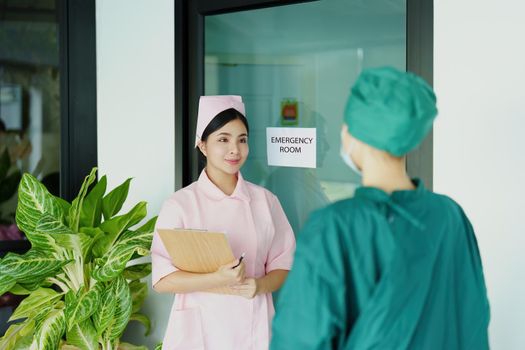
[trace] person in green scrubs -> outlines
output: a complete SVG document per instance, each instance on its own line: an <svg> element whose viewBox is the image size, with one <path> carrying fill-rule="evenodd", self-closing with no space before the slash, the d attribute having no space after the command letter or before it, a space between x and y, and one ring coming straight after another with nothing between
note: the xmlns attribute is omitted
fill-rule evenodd
<svg viewBox="0 0 525 350"><path fill-rule="evenodd" d="M364 70L352 89L344 114L341 154L345 162L362 175L362 186L357 189L354 197L334 203L313 213L298 236L297 248L292 269L280 295L272 330L271 350L350 349L437 349L468 349L479 350L488 349L489 307L480 256L473 228L461 207L449 197L428 191L421 180L411 178L406 174L405 155L419 145L431 129L437 112L435 95L430 86L418 76L387 67Z"/></svg>

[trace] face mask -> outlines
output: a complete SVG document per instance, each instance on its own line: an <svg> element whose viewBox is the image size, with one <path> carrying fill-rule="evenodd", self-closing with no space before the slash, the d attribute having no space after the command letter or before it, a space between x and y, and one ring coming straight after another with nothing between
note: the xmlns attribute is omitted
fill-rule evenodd
<svg viewBox="0 0 525 350"><path fill-rule="evenodd" d="M353 160L350 155L352 151L354 146L354 142L352 140L349 147L350 149L349 153L345 152L343 145L341 143L340 151L340 155L345 164L351 168L354 172L361 176L362 174Z"/></svg>

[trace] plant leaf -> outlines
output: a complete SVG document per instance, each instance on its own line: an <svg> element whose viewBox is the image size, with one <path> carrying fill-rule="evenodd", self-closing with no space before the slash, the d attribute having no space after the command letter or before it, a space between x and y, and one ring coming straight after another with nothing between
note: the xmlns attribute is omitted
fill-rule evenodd
<svg viewBox="0 0 525 350"><path fill-rule="evenodd" d="M128 213L123 215L114 217L102 223L100 227L106 234L94 245L94 252L95 256L102 257L110 250L114 243L124 231L138 223L147 215L146 202L140 202L132 208Z"/></svg>
<svg viewBox="0 0 525 350"><path fill-rule="evenodd" d="M31 346L33 341L34 336L33 334L29 334L25 336L24 336L20 339L17 342L13 350L31 350Z"/></svg>
<svg viewBox="0 0 525 350"><path fill-rule="evenodd" d="M155 346L154 350L162 350L163 343L161 343L163 342L159 343Z"/></svg>
<svg viewBox="0 0 525 350"><path fill-rule="evenodd" d="M11 321L23 318L27 318L35 314L39 310L45 307L52 305L63 295L49 288L40 288L33 292L21 302L12 315L8 320Z"/></svg>
<svg viewBox="0 0 525 350"><path fill-rule="evenodd" d="M140 232L144 232L146 233L150 232L154 232L156 223L158 216L155 216L147 221L146 223L134 231Z"/></svg>
<svg viewBox="0 0 525 350"><path fill-rule="evenodd" d="M11 293L17 295L28 295L32 293L33 292L23 287L18 284L16 284L8 291Z"/></svg>
<svg viewBox="0 0 525 350"><path fill-rule="evenodd" d="M128 266L127 266L123 272L123 276L128 280L138 280L143 278L151 274L152 268L152 267L151 263L145 263L143 264L139 264Z"/></svg>
<svg viewBox="0 0 525 350"><path fill-rule="evenodd" d="M78 196L73 200L72 205L69 211L69 221L70 227L73 231L77 232L79 229L81 210L85 196L86 196L89 187L96 179L96 172L98 168L94 167L88 176L86 176L81 186Z"/></svg>
<svg viewBox="0 0 525 350"><path fill-rule="evenodd" d="M44 316L38 326L32 346L32 348L35 348L39 350L56 350L65 331L66 325L64 311L63 309L52 309Z"/></svg>
<svg viewBox="0 0 525 350"><path fill-rule="evenodd" d="M132 313L137 313L141 308L147 296L148 291L148 287L147 283L141 282L138 280L136 280L129 283L132 299Z"/></svg>
<svg viewBox="0 0 525 350"><path fill-rule="evenodd" d="M32 281L23 283L21 282L19 283L20 287L31 292L35 291L36 290L40 287L46 287L49 285L44 285L44 279L37 279Z"/></svg>
<svg viewBox="0 0 525 350"><path fill-rule="evenodd" d="M69 227L69 213L71 206L71 204L65 200L59 197L55 197L56 200L59 204L62 209L62 211L64 214L63 219L63 223L67 226Z"/></svg>
<svg viewBox="0 0 525 350"><path fill-rule="evenodd" d="M72 329L66 332L66 337L68 344L75 346L82 350L98 350L99 348L97 334L92 322L89 318L84 321L80 323L75 324Z"/></svg>
<svg viewBox="0 0 525 350"><path fill-rule="evenodd" d="M129 261L135 252L140 250L147 251L151 245L153 234L152 232L148 233L140 233L129 231L124 234L110 251L102 266L96 267L92 274L93 278L99 281L109 281L122 273L126 267L127 262Z"/></svg>
<svg viewBox="0 0 525 350"><path fill-rule="evenodd" d="M111 340L119 338L125 329L131 315L132 307L131 293L127 282L122 276L118 276L113 285L114 294L117 301L114 314L113 321L105 332L105 338Z"/></svg>
<svg viewBox="0 0 525 350"><path fill-rule="evenodd" d="M71 330L74 325L82 322L90 317L97 309L99 305L103 288L101 283L97 283L86 292L84 289L80 289L74 297L71 290L66 296L66 305L65 312L67 323L67 329Z"/></svg>
<svg viewBox="0 0 525 350"><path fill-rule="evenodd" d="M34 233L36 226L42 215L46 213L57 219L62 219L63 215L62 207L53 195L50 194L47 190L36 178L29 174L25 173L22 177L18 191L18 203L16 211L16 221L18 228L27 235L32 244L35 244L31 240L31 234Z"/></svg>
<svg viewBox="0 0 525 350"><path fill-rule="evenodd" d="M120 211L128 195L130 183L132 179L128 178L125 182L115 188L105 196L102 200L102 210L105 221L111 218Z"/></svg>
<svg viewBox="0 0 525 350"><path fill-rule="evenodd" d="M145 336L147 336L150 334L151 328L151 322L149 318L146 315L138 313L131 314L130 321L137 321L141 323L145 326L146 330L145 332Z"/></svg>
<svg viewBox="0 0 525 350"><path fill-rule="evenodd" d="M147 347L143 346L139 346L124 342L120 342L118 346L118 350L148 350Z"/></svg>
<svg viewBox="0 0 525 350"><path fill-rule="evenodd" d="M95 312L92 316L93 322L99 336L105 331L110 324L113 319L114 314L116 309L117 300L115 297L114 289L112 284L109 284L103 292L101 298L99 306Z"/></svg>
<svg viewBox="0 0 525 350"><path fill-rule="evenodd" d="M0 295L2 295L8 291L10 291L16 284L16 280L12 277L6 274L2 273L0 275Z"/></svg>
<svg viewBox="0 0 525 350"><path fill-rule="evenodd" d="M74 251L77 256L86 257L95 241L91 236L80 232L78 233L74 232L60 221L46 214L44 214L40 220L36 228L37 232L50 235L53 240L54 240L57 251L62 248L68 249Z"/></svg>
<svg viewBox="0 0 525 350"><path fill-rule="evenodd" d="M43 234L53 235L68 234L76 234L69 227L65 226L59 218L56 218L48 214L43 214L38 222L36 226L36 231Z"/></svg>
<svg viewBox="0 0 525 350"><path fill-rule="evenodd" d="M106 190L107 184L107 179L104 175L93 188L85 198L83 204L81 208L80 217L80 227L97 227L101 224L102 208L102 199Z"/></svg>
<svg viewBox="0 0 525 350"><path fill-rule="evenodd" d="M16 349L18 345L24 337L32 333L34 329L35 325L34 320L27 320L21 323L12 324L7 330L3 337L0 338L0 349Z"/></svg>
<svg viewBox="0 0 525 350"><path fill-rule="evenodd" d="M61 260L40 251L31 250L22 256L14 253L8 253L0 263L0 273L9 275L15 279L21 284L28 284L35 283L55 274L65 265L69 263L69 260Z"/></svg>

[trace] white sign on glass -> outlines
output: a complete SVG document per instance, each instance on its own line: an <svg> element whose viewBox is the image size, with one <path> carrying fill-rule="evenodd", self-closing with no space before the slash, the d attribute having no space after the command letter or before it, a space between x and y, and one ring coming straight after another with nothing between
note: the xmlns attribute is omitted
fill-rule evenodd
<svg viewBox="0 0 525 350"><path fill-rule="evenodd" d="M269 127L266 129L267 139L267 148L268 166L274 166L296 167L311 168L316 168L316 128L275 127Z"/></svg>

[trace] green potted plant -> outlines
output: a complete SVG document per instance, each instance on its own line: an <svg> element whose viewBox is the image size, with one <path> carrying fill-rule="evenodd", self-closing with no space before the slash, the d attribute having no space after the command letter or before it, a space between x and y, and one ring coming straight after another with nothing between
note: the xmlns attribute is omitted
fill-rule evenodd
<svg viewBox="0 0 525 350"><path fill-rule="evenodd" d="M147 293L147 284L140 280L151 273L151 263L136 263L135 259L148 255L153 233L156 216L138 228L131 229L147 216L145 201L138 203L127 213L118 215L128 194L130 179L106 194L107 181L105 175L93 187L96 177L96 167L84 181L77 197L71 203L50 194L38 180L29 174L24 174L19 186L16 222L31 243L31 249L24 255L9 253L0 261L0 295L6 292L27 296L16 309L9 320L14 322L0 340L0 349L32 349L41 350L72 349L100 349L104 350L127 349L147 349L121 342L120 338L128 323L133 320L144 323L148 334L150 325L149 319L139 312Z"/></svg>

